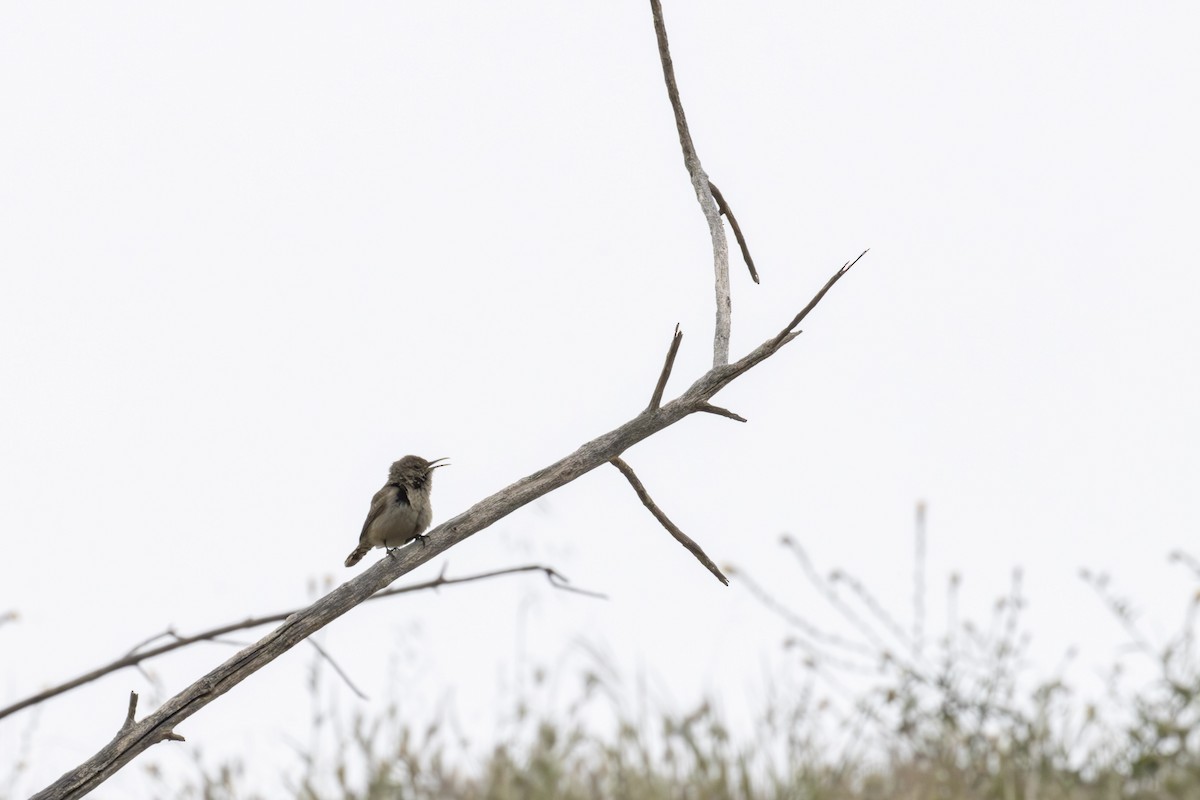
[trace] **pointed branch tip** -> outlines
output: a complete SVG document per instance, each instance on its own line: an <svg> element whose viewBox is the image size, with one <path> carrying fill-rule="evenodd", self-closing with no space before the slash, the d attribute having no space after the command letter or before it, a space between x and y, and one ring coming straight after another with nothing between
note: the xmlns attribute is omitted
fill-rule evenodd
<svg viewBox="0 0 1200 800"><path fill-rule="evenodd" d="M869 247L853 260L846 263L840 268L835 273L788 325L772 340L771 346L776 349L783 344L786 340L790 341L789 336L805 317L812 311L834 284L865 256L869 251Z"/></svg>
<svg viewBox="0 0 1200 800"><path fill-rule="evenodd" d="M674 332L671 344L649 405L646 411L655 411L660 407L663 395L672 370L681 343L682 335L679 323L677 323Z"/></svg>
<svg viewBox="0 0 1200 800"><path fill-rule="evenodd" d="M131 691L128 703L126 716L123 723L120 728L120 732L123 733L135 725L136 715L136 711L138 704L139 696L135 691Z"/></svg>
<svg viewBox="0 0 1200 800"><path fill-rule="evenodd" d="M699 408L700 411L728 418L743 423L748 422L745 418L727 409L706 403Z"/></svg>
<svg viewBox="0 0 1200 800"><path fill-rule="evenodd" d="M709 179L709 188L718 207L719 213L723 214L728 220L741 250L744 261L755 284L760 284L760 279L753 261L748 249L748 245L739 224L728 203L716 185Z"/></svg>
<svg viewBox="0 0 1200 800"><path fill-rule="evenodd" d="M665 529L723 584L729 586L729 580L696 542L689 537L671 521L654 502L630 466L619 457L614 457L610 461L626 478L643 504Z"/></svg>

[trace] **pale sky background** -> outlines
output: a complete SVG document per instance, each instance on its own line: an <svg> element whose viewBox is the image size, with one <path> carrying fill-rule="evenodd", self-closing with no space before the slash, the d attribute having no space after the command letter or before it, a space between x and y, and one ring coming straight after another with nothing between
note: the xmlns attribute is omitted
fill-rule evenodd
<svg viewBox="0 0 1200 800"><path fill-rule="evenodd" d="M670 397L711 363L712 281L707 232L682 164L645 1L614 3L6 3L0 6L0 532L0 611L17 610L20 622L0 627L0 706L103 663L169 625L186 632L306 603L309 582L356 576L341 566L391 461L407 453L453 458L434 488L436 523L624 421L645 406L675 322L686 332ZM811 3L667 1L666 13L682 95L701 160L742 221L763 278L755 287L734 258L734 357L778 331L842 262L872 248L807 321L802 337L716 398L751 422L694 417L626 453L659 504L720 563L734 563L818 621L831 623L777 543L784 531L802 541L820 568L853 570L904 620L910 618L913 505L929 501L930 627L937 632L945 577L962 571L964 614L985 615L1016 565L1024 566L1036 660L1048 671L1069 645L1080 645L1079 685L1110 661L1123 636L1078 575L1081 566L1111 572L1154 630L1169 631L1195 586L1166 556L1175 547L1200 551L1200 383L1196 223L1200 209L1200 53L1194 41L1200 14L1191 3ZM788 630L737 584L724 589L658 527L614 469L596 471L450 551L451 575L540 561L612 599L591 601L521 577L359 607L319 639L378 706L391 696L414 721L448 705L478 747L487 745L510 701L519 659L548 665L571 697L586 643L608 654L627 679L646 673L656 702L681 708L712 692L732 719L752 717L768 683L799 671L780 645ZM262 781L297 763L285 737L307 727L310 648L299 647L181 726L188 745L159 745L93 796L138 796L144 764L186 765L196 745L209 757L252 754ZM150 663L164 691L128 670L0 723L0 779L29 729L34 757L16 796L41 787L106 744L122 719L129 690L143 691L144 713L234 652L211 644ZM339 687L345 708L372 708ZM409 576L435 577L442 558Z"/></svg>

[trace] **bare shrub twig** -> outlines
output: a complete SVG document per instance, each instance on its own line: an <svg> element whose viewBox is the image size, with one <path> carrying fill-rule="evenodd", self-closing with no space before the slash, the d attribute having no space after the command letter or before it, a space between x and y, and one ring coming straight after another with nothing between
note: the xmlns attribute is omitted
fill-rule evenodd
<svg viewBox="0 0 1200 800"><path fill-rule="evenodd" d="M730 206L716 185L709 180L709 186L720 213L724 215L729 222L742 253L743 259L748 268L752 279L756 284L760 283L760 279L749 251L748 245Z"/></svg>
<svg viewBox="0 0 1200 800"><path fill-rule="evenodd" d="M138 667L147 660L199 642L219 642L221 637L229 633L283 621L304 609L298 608L215 627L189 636L182 636L170 628L138 643L123 656L107 664L0 709L0 719L94 681L104 676L128 667ZM541 565L524 565L455 578L447 578L444 571L434 580L381 591L366 599L375 600L407 593L478 581L506 575L541 571L555 588L601 598L605 595L572 587L555 569ZM171 641L149 650L142 650L145 646L164 638L170 637Z"/></svg>
<svg viewBox="0 0 1200 800"><path fill-rule="evenodd" d="M614 457L610 462L625 476L642 502L651 513L674 538L690 552L711 572L725 585L729 585L729 580L696 542L675 525L654 502L632 468L619 457Z"/></svg>

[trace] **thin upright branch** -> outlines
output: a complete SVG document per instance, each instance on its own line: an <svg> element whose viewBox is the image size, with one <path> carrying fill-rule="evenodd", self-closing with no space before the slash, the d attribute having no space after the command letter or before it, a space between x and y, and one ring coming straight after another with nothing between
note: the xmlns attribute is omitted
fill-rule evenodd
<svg viewBox="0 0 1200 800"><path fill-rule="evenodd" d="M732 209L716 185L710 179L709 186L719 210L728 220L741 250L742 256L754 283L759 284L760 279L749 251L748 245Z"/></svg>
<svg viewBox="0 0 1200 800"><path fill-rule="evenodd" d="M283 621L304 608L290 610L219 626L190 636L180 636L172 628L148 638L137 644L123 656L107 664L0 709L0 719L94 681L104 676L128 667L137 667L144 661L199 642L216 642L225 634ZM488 579L500 576L532 572L543 572L554 588L601 598L605 595L573 587L554 569L541 565L525 565L455 578L446 578L444 572L433 580L382 591L366 599L375 600L402 594ZM171 638L170 642L148 650L141 649L162 638Z"/></svg>
<svg viewBox="0 0 1200 800"><path fill-rule="evenodd" d="M668 39L660 0L651 0L651 7L659 54L669 99L675 119L682 152L690 174L692 170L692 163L699 164L699 160L693 143L682 104L674 71L673 61L670 54Z"/></svg>
<svg viewBox="0 0 1200 800"><path fill-rule="evenodd" d="M660 407L663 394L673 368L683 335L677 322L671 344L647 410L654 411Z"/></svg>
<svg viewBox="0 0 1200 800"><path fill-rule="evenodd" d="M131 691L127 708L127 714L125 719L119 730L119 735L128 731L135 723L136 711L139 697L136 692Z"/></svg>
<svg viewBox="0 0 1200 800"><path fill-rule="evenodd" d="M713 367L728 365L731 327L731 300L728 261L728 245L718 206L713 195L710 182L702 167L694 146L679 94L660 0L650 0L659 54L669 99L673 111L686 168L709 228L714 260L716 307Z"/></svg>
<svg viewBox="0 0 1200 800"><path fill-rule="evenodd" d="M619 457L613 457L610 462L626 477L640 500L665 529L715 576L725 585L729 585L729 580L696 542L675 525L654 502L632 468Z"/></svg>

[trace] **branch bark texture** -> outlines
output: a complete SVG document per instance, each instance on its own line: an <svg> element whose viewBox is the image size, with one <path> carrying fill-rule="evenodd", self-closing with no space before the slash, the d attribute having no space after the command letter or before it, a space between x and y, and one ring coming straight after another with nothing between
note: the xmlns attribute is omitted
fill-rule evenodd
<svg viewBox="0 0 1200 800"><path fill-rule="evenodd" d="M786 328L733 364L717 365L692 384L680 397L658 408L648 408L622 425L587 442L571 454L497 492L430 531L425 546L405 547L393 556L383 558L355 578L342 585L303 610L288 616L277 629L245 648L173 697L144 720L122 727L115 738L91 758L33 797L39 800L82 797L155 743L176 737L174 728L241 682L354 607L372 598L395 580L522 507L614 459L633 446L694 413L712 413L711 398L745 372L772 356L799 334L793 329L858 259L843 266Z"/></svg>
<svg viewBox="0 0 1200 800"><path fill-rule="evenodd" d="M662 526L723 584L729 586L729 580L696 542L688 536L668 518L652 499L633 469L622 459L618 457L610 461L626 478L641 501Z"/></svg>
<svg viewBox="0 0 1200 800"><path fill-rule="evenodd" d="M718 205L714 197L708 176L703 169L693 143L678 90L660 0L650 0L659 53L669 99L674 115L686 169L709 228L712 244L715 276L716 316L714 339L713 367L728 365L731 327L731 296L728 261L728 244Z"/></svg>

